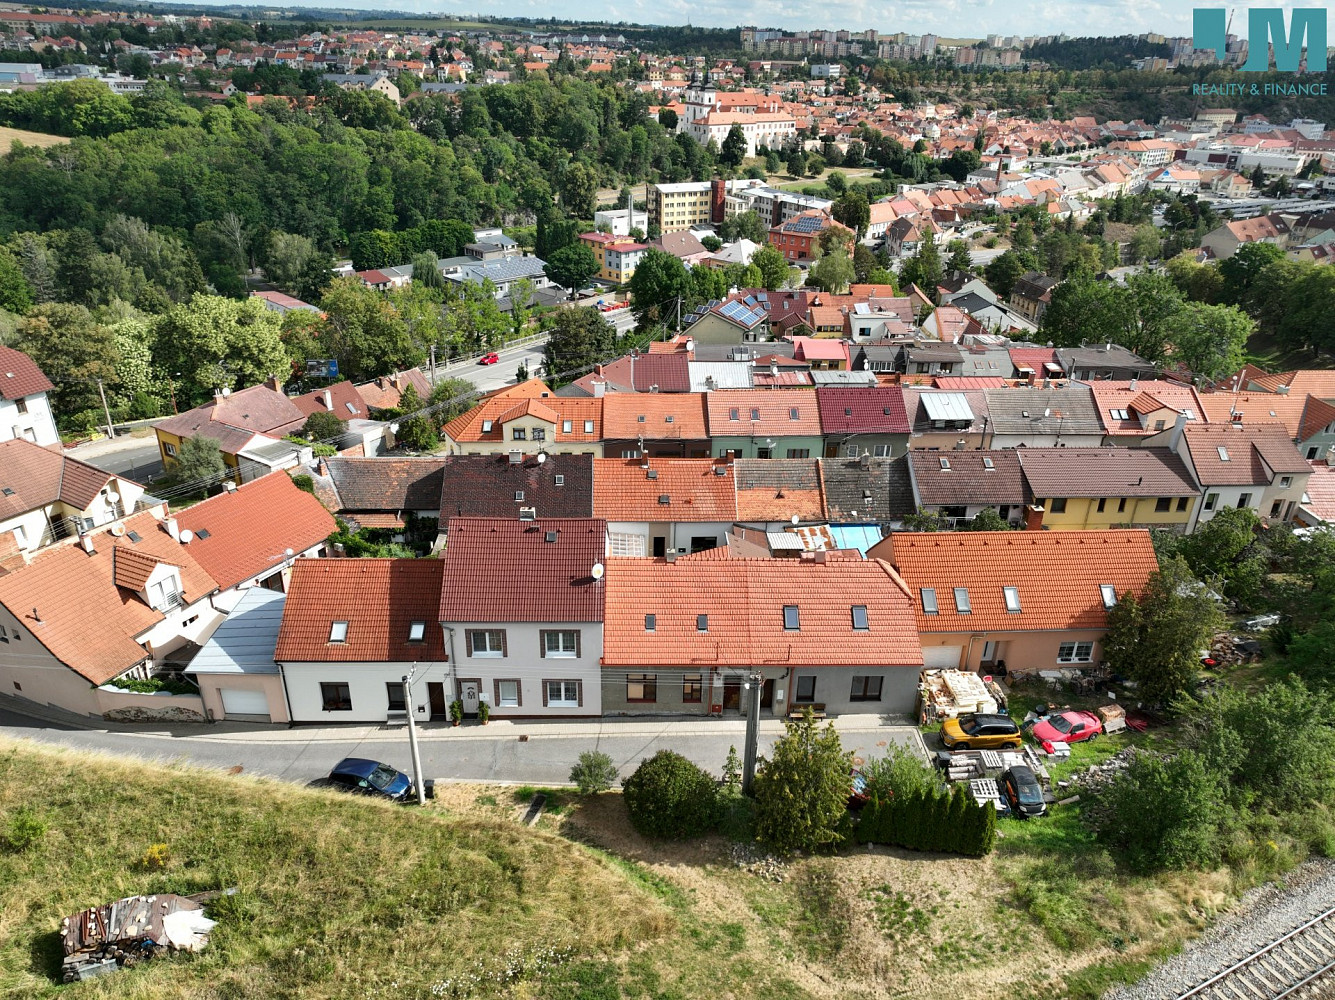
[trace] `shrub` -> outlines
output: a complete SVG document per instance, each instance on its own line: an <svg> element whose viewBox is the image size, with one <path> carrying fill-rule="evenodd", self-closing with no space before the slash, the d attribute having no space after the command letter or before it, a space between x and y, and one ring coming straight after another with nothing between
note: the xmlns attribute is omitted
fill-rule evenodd
<svg viewBox="0 0 1335 1000"><path fill-rule="evenodd" d="M838 734L831 723L819 730L809 707L800 720L785 720L786 735L775 744L771 759L763 763L755 778L755 825L758 836L780 852L825 850L837 848L844 838L842 827L847 818L847 801L850 790L851 755L842 750Z"/></svg>
<svg viewBox="0 0 1335 1000"><path fill-rule="evenodd" d="M156 678L143 679L122 677L111 680L107 683L122 690L138 693L152 693L163 692L176 695L194 695L199 693L198 689L193 685L183 680Z"/></svg>
<svg viewBox="0 0 1335 1000"><path fill-rule="evenodd" d="M730 746L723 768L723 784L730 789L740 788L742 776L742 765L734 744Z"/></svg>
<svg viewBox="0 0 1335 1000"><path fill-rule="evenodd" d="M300 474L292 477L294 485L299 489L310 494L314 495L314 484L312 475Z"/></svg>
<svg viewBox="0 0 1335 1000"><path fill-rule="evenodd" d="M149 846L144 852L139 861L139 867L144 870L160 870L165 868L170 858L170 850L168 845L163 843L156 843Z"/></svg>
<svg viewBox="0 0 1335 1000"><path fill-rule="evenodd" d="M17 809L9 819L4 840L8 850L15 853L21 853L40 842L47 832L48 825L32 807L22 806Z"/></svg>
<svg viewBox="0 0 1335 1000"><path fill-rule="evenodd" d="M580 754L577 762L571 770L569 780L577 786L581 794L596 794L609 790L615 781L618 773L618 769L610 756L602 751L586 751Z"/></svg>
<svg viewBox="0 0 1335 1000"><path fill-rule="evenodd" d="M698 836L711 830L717 822L717 793L714 779L695 764L673 751L663 750L642 762L633 774L623 782L625 800L633 826L643 835L657 838L680 839Z"/></svg>
<svg viewBox="0 0 1335 1000"><path fill-rule="evenodd" d="M1137 754L1104 794L1097 822L1099 837L1124 853L1130 867L1143 872L1205 864L1217 858L1218 831L1224 816L1224 796L1219 775L1210 769L1203 755L1186 750L1169 759L1148 753Z"/></svg>

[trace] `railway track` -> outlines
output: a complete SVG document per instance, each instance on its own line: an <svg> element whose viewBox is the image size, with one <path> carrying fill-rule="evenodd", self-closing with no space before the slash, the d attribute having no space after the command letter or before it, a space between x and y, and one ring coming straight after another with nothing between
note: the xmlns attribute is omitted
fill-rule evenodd
<svg viewBox="0 0 1335 1000"><path fill-rule="evenodd" d="M1189 990L1178 995L1176 1000L1327 1000L1335 996L1335 908L1330 908Z"/></svg>

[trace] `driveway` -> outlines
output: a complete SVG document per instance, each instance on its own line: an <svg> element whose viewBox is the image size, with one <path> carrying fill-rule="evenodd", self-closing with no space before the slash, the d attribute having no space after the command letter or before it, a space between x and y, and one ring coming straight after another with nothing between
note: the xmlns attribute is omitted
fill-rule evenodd
<svg viewBox="0 0 1335 1000"><path fill-rule="evenodd" d="M676 720L616 719L570 722L494 720L489 726L428 724L418 728L424 776L443 780L540 784L563 784L580 753L595 749L609 754L625 777L640 761L662 749L673 749L715 774L720 772L730 746L743 750L744 721L732 719ZM81 723L33 717L15 712L9 699L0 709L0 735L159 761L184 761L207 767L228 769L240 765L246 773L262 774L301 783L325 776L333 764L345 756L371 756L411 774L407 729L366 726L311 728L230 724L138 726L104 724L88 729ZM876 716L845 716L835 720L845 748L863 759L881 755L892 743L923 750L915 728L886 722ZM778 720L765 720L761 725L760 754L766 754L784 730Z"/></svg>

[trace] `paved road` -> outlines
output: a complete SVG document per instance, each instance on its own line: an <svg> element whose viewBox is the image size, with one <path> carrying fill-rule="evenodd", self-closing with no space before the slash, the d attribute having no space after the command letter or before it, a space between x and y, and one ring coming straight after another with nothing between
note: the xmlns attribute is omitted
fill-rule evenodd
<svg viewBox="0 0 1335 1000"><path fill-rule="evenodd" d="M694 721L610 720L573 725L538 722L494 723L488 727L422 727L420 744L424 775L441 780L496 781L539 784L564 783L580 752L594 748L610 754L625 776L644 758L664 748L674 749L711 771L720 771L730 745L742 749L744 725L739 719ZM32 718L0 706L0 736L26 738L80 748L158 760L181 760L219 769L241 765L246 771L304 783L323 777L341 757L359 755L381 760L411 773L407 731L367 727L300 729L261 727L241 733L236 726L179 725L90 729ZM837 720L845 748L864 758L875 756L892 743L921 747L915 729L903 726L882 726L874 716ZM760 752L766 754L782 731L778 723L769 720L762 725Z"/></svg>
<svg viewBox="0 0 1335 1000"><path fill-rule="evenodd" d="M106 471L125 476L139 483L145 483L161 474L163 470L160 454L155 436L144 438L121 437L114 440L100 441L66 451L67 455Z"/></svg>
<svg viewBox="0 0 1335 1000"><path fill-rule="evenodd" d="M991 249L976 249L970 251L970 257L971 261L975 267L981 267L985 266L997 257L1005 253L1006 248L993 248Z"/></svg>
<svg viewBox="0 0 1335 1000"><path fill-rule="evenodd" d="M508 348L497 352L499 360L495 365L482 366L475 357L437 368L437 378L461 378L470 381L483 393L511 385L516 383L516 371L520 363L527 361L530 377L541 375L540 368L543 362L546 339L521 346Z"/></svg>

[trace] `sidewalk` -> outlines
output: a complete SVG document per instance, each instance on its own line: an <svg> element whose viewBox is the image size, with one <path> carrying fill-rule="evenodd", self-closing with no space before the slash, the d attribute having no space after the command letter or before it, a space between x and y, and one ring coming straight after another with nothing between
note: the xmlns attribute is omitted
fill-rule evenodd
<svg viewBox="0 0 1335 1000"><path fill-rule="evenodd" d="M6 696L0 696L0 708L55 726L141 737L190 739L225 744L271 745L364 742L401 742L407 738L406 725L352 724L337 726L293 726L231 722L203 723L116 723L82 717L53 708L38 706ZM472 720L456 727L447 722L418 723L417 730L420 742L516 740L520 737L588 739L592 737L665 736L740 736L745 734L746 720L732 715L724 718L666 717L607 718L586 720L494 719L485 727ZM913 728L911 719L870 714L848 714L830 719L840 733ZM761 719L758 731L763 735L780 736L784 730L782 719Z"/></svg>

